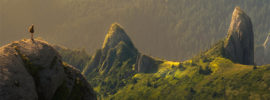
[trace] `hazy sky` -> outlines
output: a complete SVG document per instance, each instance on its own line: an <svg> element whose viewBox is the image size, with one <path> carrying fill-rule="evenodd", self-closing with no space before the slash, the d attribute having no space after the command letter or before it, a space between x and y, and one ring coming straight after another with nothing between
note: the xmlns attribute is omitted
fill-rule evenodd
<svg viewBox="0 0 270 100"><path fill-rule="evenodd" d="M62 45L71 48L85 48L91 53L92 53L101 46L110 24L117 22L122 25L138 49L142 52L153 56L171 60L182 60L198 53L202 50L209 48L211 44L226 36L226 32L230 21L231 14L235 6L239 5L242 8L250 15L254 24L256 34L266 34L269 30L269 10L270 0L0 0L0 45L6 44L12 41L19 40L23 38L28 38L31 36L26 32L29 25L34 24L36 29L36 36L41 37L51 43ZM261 35L257 38L265 38ZM246 1L253 1L251 2L244 2Z"/></svg>

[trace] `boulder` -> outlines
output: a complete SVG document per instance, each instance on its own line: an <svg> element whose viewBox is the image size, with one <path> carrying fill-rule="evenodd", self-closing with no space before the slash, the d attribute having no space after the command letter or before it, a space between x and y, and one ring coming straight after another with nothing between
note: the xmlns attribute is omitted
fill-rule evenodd
<svg viewBox="0 0 270 100"><path fill-rule="evenodd" d="M77 83L73 80L81 81L80 86L85 88L78 88L83 90L87 89L89 90L83 93L77 92L71 93L66 97L74 97L71 95L79 95L78 100L90 100L95 99L95 95L92 89L83 76L74 68L69 68L67 72L65 66L68 66L63 63L61 57L55 49L45 41L37 40L33 41L28 39L29 40L16 41L12 43L0 48L0 66L1 70L0 75L1 75L0 80L0 99L3 100L51 100L57 97L56 95L58 92L59 88L63 87L64 83L72 81L73 83ZM74 88L77 88L77 85L70 85L70 89L65 91L73 91ZM67 100L65 99L56 99L59 100ZM61 95L62 95L66 92L62 92ZM71 75L73 78L69 79ZM73 73L77 73L74 76Z"/></svg>

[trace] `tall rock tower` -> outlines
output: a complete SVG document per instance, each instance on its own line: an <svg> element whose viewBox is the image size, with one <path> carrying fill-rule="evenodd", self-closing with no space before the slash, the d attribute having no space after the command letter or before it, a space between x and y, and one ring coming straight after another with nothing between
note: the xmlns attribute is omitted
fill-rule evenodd
<svg viewBox="0 0 270 100"><path fill-rule="evenodd" d="M224 46L225 56L230 59L234 62L243 64L250 65L254 64L254 35L253 30L252 23L249 17L238 7L236 7L233 12L232 17L231 23L228 31Z"/></svg>

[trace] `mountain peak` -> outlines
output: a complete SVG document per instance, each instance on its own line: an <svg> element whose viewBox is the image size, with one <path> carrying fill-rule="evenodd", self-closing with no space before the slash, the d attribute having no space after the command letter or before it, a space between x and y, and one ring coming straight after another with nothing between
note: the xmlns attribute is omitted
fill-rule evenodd
<svg viewBox="0 0 270 100"><path fill-rule="evenodd" d="M232 17L232 18L230 26L229 31L238 30L240 30L244 28L248 28L252 29L252 24L250 18L240 7L236 7L233 12ZM232 32L228 32L228 34L230 33Z"/></svg>
<svg viewBox="0 0 270 100"><path fill-rule="evenodd" d="M113 23L110 28L110 30L108 34L111 34L116 32L117 31L124 31L124 30L121 25L117 23Z"/></svg>
<svg viewBox="0 0 270 100"><path fill-rule="evenodd" d="M238 63L245 64L249 65L254 63L254 37L253 28L251 20L248 15L243 12L240 8L241 7L236 7L233 12L232 17L231 23L227 34L227 38L224 45L225 53L226 56L233 61Z"/></svg>
<svg viewBox="0 0 270 100"><path fill-rule="evenodd" d="M110 48L114 48L116 45L122 41L129 45L132 45L133 47L133 42L132 44L131 40L124 30L119 24L115 23L113 24L112 24L105 38L102 48L103 48L105 52Z"/></svg>

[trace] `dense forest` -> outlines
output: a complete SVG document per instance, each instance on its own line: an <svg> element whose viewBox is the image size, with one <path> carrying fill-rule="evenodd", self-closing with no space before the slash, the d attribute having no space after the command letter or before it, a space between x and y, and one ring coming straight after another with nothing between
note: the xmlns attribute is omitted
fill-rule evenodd
<svg viewBox="0 0 270 100"><path fill-rule="evenodd" d="M188 59L199 52L208 48L214 43L222 38L226 35L230 20L231 13L235 6L240 6L251 18L253 23L255 35L255 44L262 44L269 32L269 25L270 14L268 13L270 9L269 5L270 1L266 0L199 0L56 0L49 0L45 1L37 0L11 0L1 0L1 7L0 11L1 17L1 30L0 44L4 44L22 37L28 37L27 35L23 34L26 26L32 23L37 24L38 31L38 35L51 42L63 45L70 48L86 48L91 55L102 43L110 24L117 22L123 26L139 50L153 56L176 61Z"/></svg>

